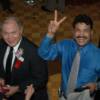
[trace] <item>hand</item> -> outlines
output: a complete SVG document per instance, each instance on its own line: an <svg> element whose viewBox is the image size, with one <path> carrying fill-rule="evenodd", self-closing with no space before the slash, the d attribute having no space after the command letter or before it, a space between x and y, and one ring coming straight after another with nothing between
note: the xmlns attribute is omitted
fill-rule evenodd
<svg viewBox="0 0 100 100"><path fill-rule="evenodd" d="M54 20L51 20L49 25L48 28L48 35L52 35L51 36L55 34L60 25L66 18L67 17L62 17L64 18L60 19L60 21L57 21L57 17L58 17L57 13L57 9L56 11L55 9Z"/></svg>
<svg viewBox="0 0 100 100"><path fill-rule="evenodd" d="M4 98L3 98L2 100L8 100Z"/></svg>
<svg viewBox="0 0 100 100"><path fill-rule="evenodd" d="M0 79L0 86L4 86L5 84L5 80L1 78Z"/></svg>
<svg viewBox="0 0 100 100"><path fill-rule="evenodd" d="M4 100L8 100L5 98L1 99Z"/></svg>
<svg viewBox="0 0 100 100"><path fill-rule="evenodd" d="M94 92L97 88L97 87L96 83L89 83L84 86L82 87L88 87L90 91L90 92Z"/></svg>
<svg viewBox="0 0 100 100"><path fill-rule="evenodd" d="M5 93L6 97L10 97L11 96L19 91L19 87L17 86L8 86L4 87L4 89L8 89L9 91Z"/></svg>
<svg viewBox="0 0 100 100"><path fill-rule="evenodd" d="M28 88L25 90L25 100L30 100L31 97L35 91L35 90L32 84L26 87Z"/></svg>
<svg viewBox="0 0 100 100"><path fill-rule="evenodd" d="M2 92L2 86L6 85L5 84L5 83L4 79L1 79L0 77L0 92Z"/></svg>

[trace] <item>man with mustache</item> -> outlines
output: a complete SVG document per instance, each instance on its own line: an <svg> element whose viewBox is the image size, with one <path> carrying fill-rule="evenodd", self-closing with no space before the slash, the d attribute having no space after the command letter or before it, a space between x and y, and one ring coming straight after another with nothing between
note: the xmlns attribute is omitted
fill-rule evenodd
<svg viewBox="0 0 100 100"><path fill-rule="evenodd" d="M69 77L71 76L70 73L73 74L74 76L75 71L72 73L71 73L72 69L72 65L74 61L74 59L76 55L77 51L79 51L80 59L79 64L76 66L79 66L77 77L75 81L76 81L75 88L74 86L73 91L77 91L78 92L83 91L83 90L88 88L91 93L91 95L93 94L97 87L96 82L96 80L100 73L100 60L99 62L100 56L100 50L92 43L91 42L92 37L93 33L93 23L92 19L88 16L84 14L81 14L75 17L75 18L72 25L73 27L73 39L66 39L53 44L52 39L53 41L53 37L57 34L55 34L57 30L58 30L60 25L66 18L67 17L63 17L59 22L57 19L57 11L55 11L55 15L54 20L51 20L48 27L48 31L46 35L42 41L40 45L39 52L39 54L43 59L48 60L53 60L58 58L60 61L62 65L61 70L61 78L60 95L60 100L66 100L67 94L66 96L66 91L67 91L69 87L68 83L70 78ZM87 100L89 99L84 99ZM76 100L75 98L74 100Z"/></svg>

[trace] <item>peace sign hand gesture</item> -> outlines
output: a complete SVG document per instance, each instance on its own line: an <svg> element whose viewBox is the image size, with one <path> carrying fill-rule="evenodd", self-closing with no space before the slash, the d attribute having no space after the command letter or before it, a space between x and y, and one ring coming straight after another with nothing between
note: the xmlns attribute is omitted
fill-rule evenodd
<svg viewBox="0 0 100 100"><path fill-rule="evenodd" d="M58 29L60 25L66 18L67 17L64 17L58 21L57 20L58 15L57 14L57 10L55 10L54 19L55 20L51 20L48 27L48 35L52 36L55 35L55 34Z"/></svg>

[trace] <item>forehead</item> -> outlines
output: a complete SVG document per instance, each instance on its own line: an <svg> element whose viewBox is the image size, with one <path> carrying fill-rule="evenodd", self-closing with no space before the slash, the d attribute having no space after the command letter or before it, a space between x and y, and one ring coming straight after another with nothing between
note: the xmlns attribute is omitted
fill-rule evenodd
<svg viewBox="0 0 100 100"><path fill-rule="evenodd" d="M3 25L2 28L2 33L10 33L19 32L20 30L20 29L16 21L14 20L6 20Z"/></svg>
<svg viewBox="0 0 100 100"><path fill-rule="evenodd" d="M12 19L7 19L9 20L5 20L2 26L3 30L5 28L15 27L19 27L16 21Z"/></svg>
<svg viewBox="0 0 100 100"><path fill-rule="evenodd" d="M77 23L75 26L75 28L90 28L90 25L85 24L87 23L79 22L81 23Z"/></svg>

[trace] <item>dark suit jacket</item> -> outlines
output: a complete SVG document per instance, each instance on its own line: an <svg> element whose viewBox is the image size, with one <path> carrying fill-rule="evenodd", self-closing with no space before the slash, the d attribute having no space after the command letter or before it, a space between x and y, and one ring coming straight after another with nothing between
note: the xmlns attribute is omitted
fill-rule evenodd
<svg viewBox="0 0 100 100"><path fill-rule="evenodd" d="M23 90L27 87L26 86L32 83L34 86L36 91L43 90L41 89L45 88L48 80L48 72L47 63L42 59L38 56L37 47L37 46L28 40L24 37L23 37L19 47L20 49L21 47L24 51L22 56L24 59L24 60L21 65L17 68L16 69L16 64L17 58L15 59L12 71L11 81L10 83L11 85L15 85L16 87L16 85L20 86L20 90L23 91L25 91ZM2 41L0 41L0 77L5 79L5 72L3 64L4 55L6 50L7 45Z"/></svg>

